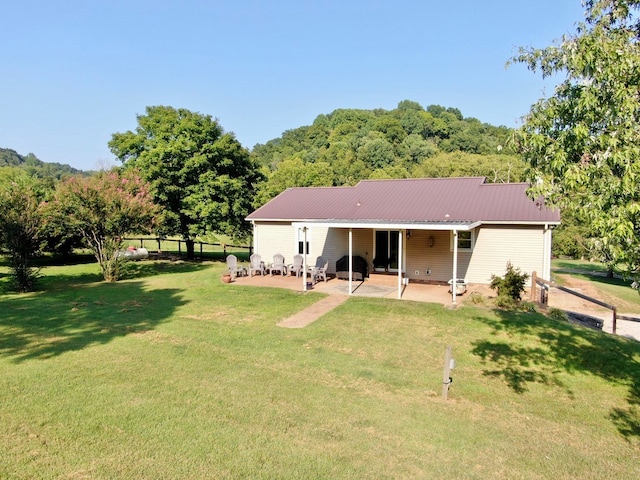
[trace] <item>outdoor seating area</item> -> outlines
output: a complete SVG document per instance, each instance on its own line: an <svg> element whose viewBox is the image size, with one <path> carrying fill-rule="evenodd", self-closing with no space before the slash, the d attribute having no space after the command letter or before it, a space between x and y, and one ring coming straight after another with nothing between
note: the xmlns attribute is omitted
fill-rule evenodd
<svg viewBox="0 0 640 480"><path fill-rule="evenodd" d="M235 255L228 255L226 259L229 274L234 278L246 276L252 277L255 275L266 276L267 274L272 277L277 274L283 277L290 276L301 277L304 272L304 264L302 255L294 255L292 264L287 264L283 255L279 254L274 255L271 262L265 262L259 254L251 254L248 267L241 265ZM321 280L327 282L327 271L329 264L328 260L321 256L316 259L315 264L307 267L306 276L310 278L311 283L314 284Z"/></svg>
<svg viewBox="0 0 640 480"><path fill-rule="evenodd" d="M270 261L266 261L258 254L252 254L248 265L242 265L233 254L227 257L227 266L235 283L247 285L265 286L295 290L311 289L322 293L349 295L348 273L348 256L342 257L336 264L336 276L328 275L329 259L319 255L313 265L309 264L305 272L303 255L293 255L292 262L288 264L283 254L276 254ZM393 274L369 272L366 262L360 257L354 256L352 262L353 276L352 295L398 299L398 276ZM402 283L402 299L407 300L438 303L445 305L451 305L451 295L452 281L439 284L411 283ZM456 296L462 300L470 294L469 285L465 279L456 279ZM480 289L485 296L493 294L487 285L473 285L473 291ZM301 282L304 273L305 285Z"/></svg>
<svg viewBox="0 0 640 480"><path fill-rule="evenodd" d="M397 276L384 274L372 274L363 282L353 281L353 296L397 299ZM403 286L402 300L436 303L451 306L451 293L449 293L449 285L443 285L411 283ZM272 276L268 275L264 276L259 275L239 277L233 281L234 285L281 288L301 292L304 288L301 276L296 277L295 273L289 272L286 276L276 275ZM332 295L349 295L348 282L328 275L327 279L312 283L311 278L307 276L307 290ZM472 289L468 289L464 294L457 297L459 302L463 302L473 291L480 291L484 295L490 296L494 294L488 287L481 285L474 285Z"/></svg>

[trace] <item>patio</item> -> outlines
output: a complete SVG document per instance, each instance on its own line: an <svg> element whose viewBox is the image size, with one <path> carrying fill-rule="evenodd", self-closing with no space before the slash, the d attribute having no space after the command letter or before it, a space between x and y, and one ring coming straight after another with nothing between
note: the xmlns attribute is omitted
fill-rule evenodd
<svg viewBox="0 0 640 480"><path fill-rule="evenodd" d="M353 288L353 296L386 298L397 299L397 285L398 279L397 275L383 274L373 274L363 282L352 282ZM403 286L402 299L441 304L448 306L452 306L452 298L448 285L433 285L413 283ZM283 288L299 291L303 291L302 279L294 276L271 275L242 276L234 279L232 284L241 285ZM328 278L327 282L321 281L312 286L310 290L329 294L348 295L349 281L335 278ZM457 296L457 304L461 304L475 289L470 287L465 294ZM484 295L490 294L482 290Z"/></svg>

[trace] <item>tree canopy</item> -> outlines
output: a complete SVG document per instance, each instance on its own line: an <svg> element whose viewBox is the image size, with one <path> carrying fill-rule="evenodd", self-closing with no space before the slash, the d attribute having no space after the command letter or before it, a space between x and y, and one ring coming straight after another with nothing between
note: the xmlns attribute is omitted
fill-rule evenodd
<svg viewBox="0 0 640 480"><path fill-rule="evenodd" d="M0 167L17 167L25 170L31 175L38 178L59 180L74 175L87 175L88 173L74 168L68 165L64 164L40 161L32 152L24 156L11 149L5 148L0 148Z"/></svg>
<svg viewBox="0 0 640 480"><path fill-rule="evenodd" d="M58 184L52 200L42 206L43 217L50 230L63 230L83 238L86 243L93 252L101 268L105 281L118 281L124 259L119 253L123 244L122 237L131 232L150 232L157 212L157 206L153 204L148 185L133 169L123 172L113 170L108 172L102 172L90 177L73 177Z"/></svg>
<svg viewBox="0 0 640 480"><path fill-rule="evenodd" d="M528 176L534 184L532 195L542 194L551 204L580 211L581 218L589 228L591 236L598 238L608 258L624 267L627 273L637 275L640 267L640 190L637 185L640 175L640 28L638 0L590 0L585 2L586 21L578 24L575 34L563 37L553 45L542 49L522 49L512 61L524 63L534 72L539 72L545 77L556 75L564 77L551 97L542 99L533 105L518 136L520 150L529 166Z"/></svg>
<svg viewBox="0 0 640 480"><path fill-rule="evenodd" d="M146 107L146 114L137 116L138 126L135 132L115 133L109 143L110 150L128 167L135 167L150 184L155 202L163 207L162 217L163 234L179 234L186 240L189 254L193 256L193 240L195 236L211 233L222 233L241 236L248 232L248 226L244 219L249 214L257 183L262 178L259 168L250 157L247 149L243 148L231 133L225 133L220 125L211 116L166 106Z"/></svg>
<svg viewBox="0 0 640 480"><path fill-rule="evenodd" d="M37 270L33 265L33 258L39 251L39 233L42 217L39 206L44 197L46 190L42 182L34 178L24 171L17 168L3 168L0 174L0 245L9 251L12 282L15 290L23 292L34 290L37 277Z"/></svg>
<svg viewBox="0 0 640 480"><path fill-rule="evenodd" d="M458 175L473 175L486 176L490 182L522 181L525 164L515 154L511 143L512 130L506 127L495 127L473 118L465 118L459 109L432 105L425 109L416 102L404 100L393 110L338 109L331 113L319 115L312 124L284 132L281 137L254 147L252 157L262 166L267 179L260 187L256 207L290 186L329 186L352 185L363 179L374 178L440 177Z"/></svg>

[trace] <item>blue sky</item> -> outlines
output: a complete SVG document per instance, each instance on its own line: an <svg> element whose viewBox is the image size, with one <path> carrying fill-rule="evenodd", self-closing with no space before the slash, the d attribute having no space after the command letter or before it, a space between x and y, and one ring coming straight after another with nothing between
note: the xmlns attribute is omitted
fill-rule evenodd
<svg viewBox="0 0 640 480"><path fill-rule="evenodd" d="M237 0L128 1L114 0L0 1L0 147L11 148L26 156L30 151L43 161L65 163L84 170L116 163L106 144L113 133L136 129L136 116L150 105L168 105L212 115L247 148L280 136L284 131L312 123L316 117L339 108L392 109L405 98L426 107L432 103L460 109L464 115L495 125L518 126L534 101L553 92L553 84L519 65L504 67L519 46L546 47L566 33L573 33L583 14L580 0L410 0L377 1Z"/></svg>

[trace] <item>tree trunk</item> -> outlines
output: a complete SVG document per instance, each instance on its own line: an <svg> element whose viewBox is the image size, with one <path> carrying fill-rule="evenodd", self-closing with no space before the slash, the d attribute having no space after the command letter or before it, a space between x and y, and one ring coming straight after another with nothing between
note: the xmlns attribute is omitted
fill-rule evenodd
<svg viewBox="0 0 640 480"><path fill-rule="evenodd" d="M190 239L186 239L185 241L187 249L187 259L191 260L195 258L194 249L194 244L195 244L194 240Z"/></svg>

